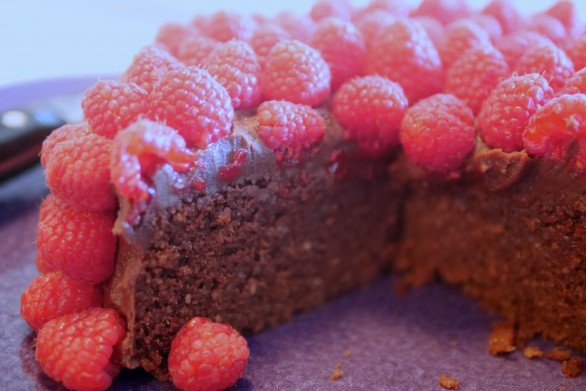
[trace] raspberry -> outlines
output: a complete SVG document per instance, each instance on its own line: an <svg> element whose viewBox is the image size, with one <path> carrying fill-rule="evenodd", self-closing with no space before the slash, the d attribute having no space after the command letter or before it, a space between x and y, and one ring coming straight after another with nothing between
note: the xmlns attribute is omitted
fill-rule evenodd
<svg viewBox="0 0 586 391"><path fill-rule="evenodd" d="M310 40L316 27L316 23L308 15L297 15L290 12L281 12L276 17L276 23L289 33L292 39L294 39L306 43Z"/></svg>
<svg viewBox="0 0 586 391"><path fill-rule="evenodd" d="M445 38L445 27L438 20L431 17L425 16L421 16L410 19L420 24L425 30L429 38L433 43L436 48L443 46Z"/></svg>
<svg viewBox="0 0 586 391"><path fill-rule="evenodd" d="M111 309L93 308L77 313L69 314L52 320L45 324L39 331L36 344L36 358L44 372L55 381L62 382L66 388L82 391L89 391L106 390L111 384L113 378L120 372L120 364L111 361L114 346L121 342L126 332L126 323L117 312Z"/></svg>
<svg viewBox="0 0 586 391"><path fill-rule="evenodd" d="M262 93L259 80L260 74L260 65L254 51L247 43L237 40L233 40L219 45L208 57L204 62L203 66L209 73L213 75L220 84L225 87L231 99L233 108L243 109L257 106L260 102Z"/></svg>
<svg viewBox="0 0 586 391"><path fill-rule="evenodd" d="M201 34L197 29L192 26L175 23L167 23L160 28L155 38L155 42L161 45L174 56L177 56L179 48L184 40Z"/></svg>
<svg viewBox="0 0 586 391"><path fill-rule="evenodd" d="M210 320L199 317L195 317L182 327L172 342L168 362L169 370L174 385L182 390L190 391L209 390L223 390L231 386L242 376L248 361L249 351L246 340L228 324L214 323Z"/></svg>
<svg viewBox="0 0 586 391"><path fill-rule="evenodd" d="M178 50L177 58L187 66L200 66L207 58L211 52L219 46L219 41L203 36L196 36L184 40Z"/></svg>
<svg viewBox="0 0 586 391"><path fill-rule="evenodd" d="M366 45L369 45L372 40L385 28L395 22L397 18L387 11L377 10L365 14L357 20L356 19L355 25L362 33Z"/></svg>
<svg viewBox="0 0 586 391"><path fill-rule="evenodd" d="M178 60L166 51L154 46L147 46L139 51L134 57L129 67L121 76L121 81L128 83L135 83L148 93L152 91L154 85L164 73L184 67Z"/></svg>
<svg viewBox="0 0 586 391"><path fill-rule="evenodd" d="M509 0L493 0L483 9L482 13L496 18L499 22L505 35L518 30L524 24L523 17L515 7L514 3Z"/></svg>
<svg viewBox="0 0 586 391"><path fill-rule="evenodd" d="M550 39L554 43L558 45L564 43L566 39L566 30L564 26L560 21L553 17L545 14L538 14L531 17L531 18L525 26L525 30L536 32Z"/></svg>
<svg viewBox="0 0 586 391"><path fill-rule="evenodd" d="M311 18L315 21L320 21L326 18L333 17L346 21L348 21L351 19L352 11L352 7L348 0L317 0L311 8L310 13Z"/></svg>
<svg viewBox="0 0 586 391"><path fill-rule="evenodd" d="M319 51L324 59L329 65L331 72L331 86L333 90L337 89L341 84L353 77L363 74L366 58L366 45L362 34L353 24L334 18L326 18L319 23L311 42L311 46Z"/></svg>
<svg viewBox="0 0 586 391"><path fill-rule="evenodd" d="M469 106L476 115L479 111L482 103L501 80L505 79L511 75L510 69L502 54L491 46L485 46L474 49L468 51L451 66L446 75L446 82L444 88L444 92L452 94L460 99Z"/></svg>
<svg viewBox="0 0 586 391"><path fill-rule="evenodd" d="M332 111L334 116L350 137L355 140L363 151L372 156L382 156L398 144L400 124L408 107L408 101L404 94L403 90L398 84L379 76L367 76L353 79L341 86L334 96L332 102Z"/></svg>
<svg viewBox="0 0 586 391"><path fill-rule="evenodd" d="M548 44L540 46L534 47L530 49L521 57L517 63L515 71L520 75L532 73L538 73L544 76L548 81L551 87L555 90L560 89L568 78L574 73L574 67L572 62L563 51L553 44Z"/></svg>
<svg viewBox="0 0 586 391"><path fill-rule="evenodd" d="M275 151L278 163L293 166L310 155L323 138L325 130L325 123L320 114L309 106L283 101L265 101L257 109L259 125L257 133L261 139L271 150Z"/></svg>
<svg viewBox="0 0 586 391"><path fill-rule="evenodd" d="M586 33L576 38L570 45L567 50L567 54L570 58L574 64L576 70L580 70L586 66Z"/></svg>
<svg viewBox="0 0 586 391"><path fill-rule="evenodd" d="M364 16L374 12L382 11L390 14L397 18L401 18L408 17L410 12L409 5L405 1L401 0L372 0L368 5L354 12L353 17L353 21L357 21L364 17Z"/></svg>
<svg viewBox="0 0 586 391"><path fill-rule="evenodd" d="M56 271L36 277L22 294L20 311L21 315L29 325L32 328L36 330L52 319L71 313L78 312L93 307L100 306L102 295L101 289L97 286L78 282L68 277L60 272Z"/></svg>
<svg viewBox="0 0 586 391"><path fill-rule="evenodd" d="M560 0L546 11L546 14L559 20L564 26L569 37L576 37L584 32L584 25L580 17L580 12L576 5L572 0Z"/></svg>
<svg viewBox="0 0 586 391"><path fill-rule="evenodd" d="M291 38L289 33L278 25L269 23L258 28L255 31L249 42L250 45L254 50L258 58L259 62L263 67L267 56L271 49L278 43Z"/></svg>
<svg viewBox="0 0 586 391"><path fill-rule="evenodd" d="M316 106L320 104L328 97L330 92L331 72L327 64L318 51L296 40L286 40L279 43L272 48L267 57L264 70L261 75L261 80L264 94L268 99L285 100L311 106Z"/></svg>
<svg viewBox="0 0 586 391"><path fill-rule="evenodd" d="M446 70L469 49L490 45L490 39L487 32L480 27L475 22L465 20L461 20L450 24L446 27L443 45L439 47L439 51L444 67Z"/></svg>
<svg viewBox="0 0 586 391"><path fill-rule="evenodd" d="M247 15L242 15L233 12L219 11L211 16L207 22L207 28L201 31L209 37L221 42L226 42L232 39L246 40L250 39L254 30L257 26L257 24L253 18Z"/></svg>
<svg viewBox="0 0 586 391"><path fill-rule="evenodd" d="M495 46L503 55L510 67L514 69L519 58L530 48L551 43L549 39L537 33L528 31L519 31L502 37L495 42Z"/></svg>
<svg viewBox="0 0 586 391"><path fill-rule="evenodd" d="M47 162L45 175L48 186L55 195L68 202L78 207L94 211L100 211L113 210L116 205L116 199L110 182L109 163L112 141L97 135L91 134L85 136L61 142L55 146Z"/></svg>
<svg viewBox="0 0 586 391"><path fill-rule="evenodd" d="M41 163L45 168L49 160L52 160L52 153L56 146L61 143L75 138L79 138L91 134L92 131L86 121L78 124L66 124L55 130L44 140L41 153Z"/></svg>
<svg viewBox="0 0 586 391"><path fill-rule="evenodd" d="M481 14L474 14L469 17L461 20L467 20L473 22L485 31L486 31L491 41L495 41L495 40L503 35L503 30L499 21L494 17L489 15Z"/></svg>
<svg viewBox="0 0 586 391"><path fill-rule="evenodd" d="M99 81L92 87L86 90L82 103L83 112L94 133L108 138L112 138L122 129L139 118L148 115L147 92L136 84L109 80L105 81Z"/></svg>
<svg viewBox="0 0 586 391"><path fill-rule="evenodd" d="M39 273L44 274L56 271L56 269L47 262L40 254L41 253L37 253L36 260L36 267L39 272Z"/></svg>
<svg viewBox="0 0 586 391"><path fill-rule="evenodd" d="M551 100L538 110L531 119L523 135L523 141L528 154L563 160L569 160L579 171L585 171L586 165L586 95L582 94L561 95Z"/></svg>
<svg viewBox="0 0 586 391"><path fill-rule="evenodd" d="M369 49L367 67L367 74L378 74L400 84L411 103L440 91L443 84L443 70L439 55L434 45L427 35L423 27L416 22L405 20L399 20L383 30L373 42Z"/></svg>
<svg viewBox="0 0 586 391"><path fill-rule="evenodd" d="M428 170L447 173L461 166L475 145L475 131L473 126L474 118L472 112L464 103L454 96L446 94L436 94L417 103L409 108L401 124L400 140L407 156L412 162Z"/></svg>
<svg viewBox="0 0 586 391"><path fill-rule="evenodd" d="M567 79L564 85L558 92L558 96L565 94L571 94L582 93L586 94L586 68L582 68L582 69L573 74L570 78Z"/></svg>
<svg viewBox="0 0 586 391"><path fill-rule="evenodd" d="M466 0L423 0L417 9L413 12L413 16L429 16L434 18L446 25L456 20L470 15L471 12Z"/></svg>
<svg viewBox="0 0 586 391"><path fill-rule="evenodd" d="M114 139L110 165L112 178L116 190L119 194L132 200L139 210L143 210L152 192L149 186L149 181L145 179L143 175L152 173L159 164L169 163L173 169L180 172L188 169L194 164L195 154L185 148L185 140L174 130L159 123L144 120L134 124L127 128Z"/></svg>
<svg viewBox="0 0 586 391"><path fill-rule="evenodd" d="M112 273L114 269L116 245L116 237L111 233L115 218L111 214L81 211L68 205L53 196L49 196L44 201L41 208L38 230L37 246L41 254L51 266L61 271L69 277L77 281L90 284L96 284L107 279Z"/></svg>
<svg viewBox="0 0 586 391"><path fill-rule="evenodd" d="M169 72L162 76L151 94L151 103L153 112L156 117L178 131L185 139L189 145L204 149L208 144L228 135L231 131L234 112L228 92L206 71L196 67L187 67L183 69Z"/></svg>
<svg viewBox="0 0 586 391"><path fill-rule="evenodd" d="M211 20L211 16L209 15L201 14L197 14L193 19L190 24L195 27L199 32L206 32L210 27Z"/></svg>
<svg viewBox="0 0 586 391"><path fill-rule="evenodd" d="M538 74L529 74L522 76L513 76L499 83L482 105L477 120L477 126L479 134L490 147L502 149L507 152L518 151L523 148L522 135L532 115L549 100L553 98L554 94L546 79Z"/></svg>

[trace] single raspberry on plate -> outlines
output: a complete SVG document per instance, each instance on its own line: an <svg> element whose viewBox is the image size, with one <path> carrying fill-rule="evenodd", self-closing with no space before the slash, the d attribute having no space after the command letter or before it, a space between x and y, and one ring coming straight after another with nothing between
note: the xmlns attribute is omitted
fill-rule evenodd
<svg viewBox="0 0 586 391"><path fill-rule="evenodd" d="M161 26L155 38L155 42L161 45L170 53L174 56L177 56L179 48L184 40L192 37L201 35L201 32L193 26L174 23L168 23Z"/></svg>
<svg viewBox="0 0 586 391"><path fill-rule="evenodd" d="M299 41L293 40L285 40L274 46L267 56L265 66L261 74L261 81L264 95L269 99L282 100L313 106L322 104L330 93L331 72L329 66L318 51Z"/></svg>
<svg viewBox="0 0 586 391"><path fill-rule="evenodd" d="M109 138L113 138L119 131L127 126L141 117L148 117L149 111L147 100L148 93L145 90L134 83L119 82L111 80L99 81L93 86L86 90L82 103L83 112L94 133Z"/></svg>
<svg viewBox="0 0 586 391"><path fill-rule="evenodd" d="M409 100L412 103L440 91L443 84L443 69L439 55L434 45L421 25L416 22L405 20L400 20L386 28L375 39L369 48L366 73L380 75L400 84Z"/></svg>
<svg viewBox="0 0 586 391"><path fill-rule="evenodd" d="M582 68L567 79L564 85L557 93L558 97L564 94L572 94L581 93L586 94L586 68Z"/></svg>
<svg viewBox="0 0 586 391"><path fill-rule="evenodd" d="M557 45L564 43L567 38L566 28L564 26L559 20L546 14L536 14L531 17L525 26L525 30L536 32L548 38Z"/></svg>
<svg viewBox="0 0 586 391"><path fill-rule="evenodd" d="M40 160L43 167L46 167L49 160L53 159L51 156L53 151L57 145L63 142L82 137L92 133L92 130L86 121L78 124L66 124L55 130L43 141Z"/></svg>
<svg viewBox="0 0 586 391"><path fill-rule="evenodd" d="M249 356L249 351L246 340L228 324L215 323L208 319L195 317L182 327L173 340L168 360L169 371L174 385L182 390L189 391L219 391L230 387L242 376L247 364Z"/></svg>
<svg viewBox="0 0 586 391"><path fill-rule="evenodd" d="M47 160L45 173L47 184L53 193L62 199L79 208L97 211L113 210L116 206L116 200L110 180L109 163L112 141L94 134L84 136L61 142L54 147Z"/></svg>
<svg viewBox="0 0 586 391"><path fill-rule="evenodd" d="M298 15L289 11L285 11L278 14L275 18L275 22L290 34L291 38L305 43L308 43L316 27L316 22L307 15Z"/></svg>
<svg viewBox="0 0 586 391"><path fill-rule="evenodd" d="M37 269L40 274L44 274L56 271L58 269L56 269L47 262L40 254L40 252L37 252L36 261L35 260L36 267Z"/></svg>
<svg viewBox="0 0 586 391"><path fill-rule="evenodd" d="M511 71L506 61L500 52L491 46L485 46L469 50L451 66L446 75L446 80L444 88L444 92L452 94L459 98L470 107L476 115L479 111L482 103L497 85L501 81L507 78L511 75Z"/></svg>
<svg viewBox="0 0 586 391"><path fill-rule="evenodd" d="M551 100L538 110L531 119L523 135L523 140L525 148L529 154L568 161L580 171L584 171L586 167L586 94L574 94L560 96Z"/></svg>
<svg viewBox="0 0 586 391"><path fill-rule="evenodd" d="M471 49L491 45L488 33L474 22L467 20L462 20L451 23L446 28L443 43L439 48L440 57L443 63L444 69L448 70L453 63Z"/></svg>
<svg viewBox="0 0 586 391"><path fill-rule="evenodd" d="M149 185L150 181L144 178L153 173L159 165L168 164L177 172L185 171L195 164L195 154L186 148L185 140L174 130L160 123L144 120L133 124L117 135L113 142L113 149L110 162L112 181L117 192L122 196L129 198L139 210L143 210L150 197L151 191Z"/></svg>
<svg viewBox="0 0 586 391"><path fill-rule="evenodd" d="M210 143L229 135L231 131L234 112L229 95L225 88L216 81L207 71L197 67L187 67L182 69L169 72L163 75L155 86L151 95L151 108L155 117L178 131L185 139L189 146L204 148Z"/></svg>
<svg viewBox="0 0 586 391"><path fill-rule="evenodd" d="M120 81L127 83L134 83L144 89L147 93L151 92L155 84L164 73L184 67L177 59L168 52L156 46L147 46L139 51L134 57L130 65L121 76Z"/></svg>
<svg viewBox="0 0 586 391"><path fill-rule="evenodd" d="M390 13L392 15L396 18L404 18L409 16L410 11L409 4L403 0L372 0L369 4L361 8L356 9L352 16L352 19L355 23L366 15L375 12L382 11L386 13Z"/></svg>
<svg viewBox="0 0 586 391"><path fill-rule="evenodd" d="M320 21L311 41L311 46L320 52L323 58L329 65L331 72L331 84L332 90L337 89L341 84L355 76L359 76L363 73L366 60L366 47L363 35L352 23L335 18L327 18Z"/></svg>
<svg viewBox="0 0 586 391"><path fill-rule="evenodd" d="M246 42L238 40L231 40L231 41L221 44L211 52L207 59L203 62L202 67L215 77L218 82L226 89L231 99L233 108L242 109L254 107L259 104L262 96L262 91L259 80L261 68L257 57L254 51Z"/></svg>
<svg viewBox="0 0 586 391"><path fill-rule="evenodd" d="M82 283L76 281L68 277L59 271L48 273L37 277L22 294L20 310L21 315L32 329L38 329L50 320L70 313L79 312L92 307L100 306L102 298L102 292L99 286Z"/></svg>
<svg viewBox="0 0 586 391"><path fill-rule="evenodd" d="M495 40L503 35L503 30L501 25L499 21L494 17L489 15L477 13L461 20L471 21L488 33L490 40L494 42Z"/></svg>
<svg viewBox="0 0 586 391"><path fill-rule="evenodd" d="M518 30L521 29L524 24L524 19L520 12L516 8L513 2L509 0L492 0L482 11L483 14L491 16L497 19L501 25L503 32L505 35Z"/></svg>
<svg viewBox="0 0 586 391"><path fill-rule="evenodd" d="M548 44L553 44L550 40L542 35L535 32L527 31L519 31L499 38L495 43L495 47L502 53L510 67L514 69L518 61L525 52L531 48Z"/></svg>
<svg viewBox="0 0 586 391"><path fill-rule="evenodd" d="M258 107L257 112L259 124L257 133L266 146L275 152L278 163L290 166L296 165L311 155L323 138L325 131L325 123L320 114L309 106L283 101L265 101Z"/></svg>
<svg viewBox="0 0 586 391"><path fill-rule="evenodd" d="M317 22L329 17L334 17L346 21L350 21L352 14L352 7L351 3L347 0L317 0L313 5L310 11L310 15L313 20Z"/></svg>
<svg viewBox="0 0 586 391"><path fill-rule="evenodd" d="M366 153L373 156L383 156L399 143L399 131L402 120L408 107L408 100L399 84L379 76L367 76L352 79L341 86L334 96L332 102L332 111L335 118L346 131L347 136L357 141L360 148Z"/></svg>
<svg viewBox="0 0 586 391"><path fill-rule="evenodd" d="M364 38L364 43L368 46L380 32L397 20L397 18L389 12L381 10L377 10L365 14L354 22L355 26L361 31Z"/></svg>
<svg viewBox="0 0 586 391"><path fill-rule="evenodd" d="M50 195L43 202L39 216L37 246L41 254L51 266L77 281L90 284L96 284L105 280L110 277L114 270L116 246L116 237L112 234L112 229L115 219L112 213L98 213L79 210Z"/></svg>
<svg viewBox="0 0 586 391"><path fill-rule="evenodd" d="M459 19L470 15L471 11L466 0L423 0L418 7L412 14L414 16L429 16L434 18L446 25Z"/></svg>
<svg viewBox="0 0 586 391"><path fill-rule="evenodd" d="M464 163L466 158L473 150L475 143L474 117L472 112L460 99L448 94L436 94L417 103L408 109L401 124L400 140L407 156L413 163L431 171L446 173L456 169Z"/></svg>
<svg viewBox="0 0 586 391"><path fill-rule="evenodd" d="M545 78L538 74L529 74L521 76L512 76L499 83L482 105L477 120L477 126L479 134L488 146L502 149L506 152L518 151L523 149L523 133L531 117L546 103L554 97L554 92Z"/></svg>
<svg viewBox="0 0 586 391"><path fill-rule="evenodd" d="M113 378L120 372L120 364L111 360L114 346L121 342L126 333L126 324L123 318L113 309L92 308L81 312L65 315L47 322L39 331L36 343L36 358L43 371L52 379L63 384L67 389L83 391L93 391L106 390L111 384Z"/></svg>
<svg viewBox="0 0 586 391"><path fill-rule="evenodd" d="M273 23L268 23L256 29L249 41L250 46L253 48L258 58L260 64L263 67L267 56L271 49L278 43L291 38L290 34L284 29L278 25Z"/></svg>
<svg viewBox="0 0 586 391"><path fill-rule="evenodd" d="M244 15L233 12L219 11L212 15L207 22L207 27L202 33L220 42L226 42L232 39L246 40L250 39L254 30L257 26L256 22L250 15Z"/></svg>
<svg viewBox="0 0 586 391"><path fill-rule="evenodd" d="M572 62L567 56L564 51L552 44L547 44L528 49L518 61L515 69L516 73L520 75L534 73L538 73L545 77L548 81L551 87L556 91L562 87L566 81L574 72L574 67Z"/></svg>
<svg viewBox="0 0 586 391"><path fill-rule="evenodd" d="M575 39L569 46L566 51L567 54L570 58L574 64L576 70L580 70L586 67L586 32Z"/></svg>
<svg viewBox="0 0 586 391"><path fill-rule="evenodd" d="M559 20L565 27L569 37L576 37L584 32L585 25L580 16L580 11L573 0L559 0L556 4L552 5L545 13Z"/></svg>
<svg viewBox="0 0 586 391"><path fill-rule="evenodd" d="M178 50L177 58L187 66L200 66L206 60L210 53L220 45L220 42L205 36L196 36L184 40Z"/></svg>

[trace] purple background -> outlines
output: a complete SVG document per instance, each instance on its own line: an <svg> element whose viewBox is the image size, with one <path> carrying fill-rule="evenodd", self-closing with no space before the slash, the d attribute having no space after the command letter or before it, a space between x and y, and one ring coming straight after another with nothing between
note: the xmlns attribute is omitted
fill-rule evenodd
<svg viewBox="0 0 586 391"><path fill-rule="evenodd" d="M574 379L564 378L559 363L546 360L527 360L519 351L505 357L491 357L485 349L491 321L496 319L471 300L462 296L457 289L443 284L433 284L400 297L394 293L392 279L384 277L369 288L350 293L311 313L299 315L290 323L249 338L251 357L245 376L235 385L238 390L440 390L438 380L442 372L461 380L460 390L558 390L564 384L568 391L586 389L586 374ZM34 336L19 314L19 299L21 293L36 275L35 260L35 232L38 204L46 192L41 170L35 169L16 179L0 185L0 388L8 390L59 390L64 389L43 375L34 359ZM59 93L78 92L94 81L93 79L58 80L0 89L0 111ZM115 390L173 390L172 385L159 383L143 371L124 371L111 388ZM344 376L336 381L328 380L338 362ZM543 348L550 346L542 341L535 341ZM345 354L349 349L352 353L348 359Z"/></svg>

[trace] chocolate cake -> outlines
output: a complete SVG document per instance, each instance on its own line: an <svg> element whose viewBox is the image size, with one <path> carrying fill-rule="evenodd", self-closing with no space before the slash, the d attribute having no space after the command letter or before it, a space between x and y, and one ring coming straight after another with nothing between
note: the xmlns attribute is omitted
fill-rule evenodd
<svg viewBox="0 0 586 391"><path fill-rule="evenodd" d="M38 245L44 273L56 270L53 279L70 279L88 292L104 287L103 305L117 328L127 328L109 348L116 350L104 370L113 375L110 366L140 367L183 388L170 357L176 349L208 343L175 342L187 326L226 323L244 335L275 326L348 290L364 285L390 270L413 288L437 278L457 286L511 324L519 346L537 335L586 353L586 264L586 176L582 141L586 137L586 68L580 70L549 38L528 30L515 35L507 17L517 12L505 2L496 0L474 16L463 1L459 9L444 9L441 1L426 0L408 17L408 7L390 8L392 2L375 2L354 11L346 2L319 0L309 18L282 14L273 19L221 12L209 17L196 17L191 25L170 24L161 29L156 44L143 49L118 81L101 81L88 90L82 104L87 122L59 129L44 143L42 160L53 195L41 207ZM96 316L95 302L59 309L41 317L24 298L21 312L31 327L51 330L68 315ZM567 32L564 48L579 47L575 6L563 0L545 13ZM65 380L37 354L45 373L60 382ZM219 384L232 384L243 370L240 366ZM298 26L310 26L315 32L300 31ZM44 350L51 339L39 341ZM22 297L37 295L33 288Z"/></svg>

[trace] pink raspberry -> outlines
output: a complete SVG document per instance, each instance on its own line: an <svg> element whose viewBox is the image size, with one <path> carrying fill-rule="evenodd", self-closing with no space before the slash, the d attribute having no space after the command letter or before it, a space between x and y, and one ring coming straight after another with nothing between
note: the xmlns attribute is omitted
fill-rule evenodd
<svg viewBox="0 0 586 391"><path fill-rule="evenodd" d="M110 213L102 213L83 211L70 206L53 196L48 196L41 206L38 230L37 246L42 257L46 259L49 264L69 277L79 282L90 284L97 284L109 278L114 270L116 246L116 239L112 232L115 217Z"/></svg>
<svg viewBox="0 0 586 391"><path fill-rule="evenodd" d="M290 34L285 30L276 24L269 23L256 29L249 42L250 46L254 49L260 63L263 67L267 56L271 49L278 43L291 38Z"/></svg>
<svg viewBox="0 0 586 391"><path fill-rule="evenodd" d="M289 33L291 39L297 40L305 43L309 42L317 25L308 15L297 15L287 11L278 14L275 19L276 23Z"/></svg>
<svg viewBox="0 0 586 391"><path fill-rule="evenodd" d="M96 391L105 390L110 387L112 380L120 372L120 364L115 362L112 358L115 346L121 342L126 333L126 324L123 318L115 311L110 309L93 308L77 313L68 314L52 320L45 324L39 331L36 343L36 358L43 371L52 379L63 384L67 389L83 391Z"/></svg>
<svg viewBox="0 0 586 391"><path fill-rule="evenodd" d="M575 39L569 46L566 52L574 64L576 70L580 70L586 66L586 32Z"/></svg>
<svg viewBox="0 0 586 391"><path fill-rule="evenodd" d="M478 113L483 102L500 81L505 79L511 75L511 71L502 54L491 46L485 46L474 49L468 51L451 66L446 75L446 82L444 88L444 92L454 95L460 99L469 106L476 115Z"/></svg>
<svg viewBox="0 0 586 391"><path fill-rule="evenodd" d="M343 84L333 97L332 104L332 111L335 118L345 130L348 136L356 141L362 150L372 156L382 156L398 145L400 124L408 107L408 101L402 89L398 84L379 76L368 76L360 78L355 78Z"/></svg>
<svg viewBox="0 0 586 391"><path fill-rule="evenodd" d="M290 101L311 106L317 106L324 102L330 93L331 72L327 64L318 51L296 40L285 40L274 46L269 53L266 60L265 67L261 75L261 81L265 96L269 99Z"/></svg>
<svg viewBox="0 0 586 391"><path fill-rule="evenodd" d="M523 26L524 22L523 17L515 7L513 2L509 0L493 0L483 9L482 13L493 17L497 19L501 25L503 32L505 35L518 30Z"/></svg>
<svg viewBox="0 0 586 391"><path fill-rule="evenodd" d="M413 163L431 171L447 173L460 167L474 148L475 142L474 117L471 110L461 101L452 95L444 94L436 94L417 103L408 109L401 124L400 140L407 156Z"/></svg>
<svg viewBox="0 0 586 391"><path fill-rule="evenodd" d="M467 0L423 0L418 7L412 14L414 16L429 16L434 18L446 25L459 19L470 15L471 11L466 1Z"/></svg>
<svg viewBox="0 0 586 391"><path fill-rule="evenodd" d="M325 123L320 114L309 106L283 101L265 101L258 107L257 112L259 126L257 131L258 135L267 147L275 152L278 163L290 166L296 165L311 155L315 148L322 141L325 131Z"/></svg>
<svg viewBox="0 0 586 391"><path fill-rule="evenodd" d="M409 5L403 0L372 0L368 5L362 8L358 9L353 13L352 20L356 22L362 18L366 15L380 11L391 14L396 18L404 18L409 16L410 10Z"/></svg>
<svg viewBox="0 0 586 391"><path fill-rule="evenodd" d="M364 43L368 46L380 32L397 20L397 18L387 11L379 10L367 13L355 21L355 26L361 31L364 38Z"/></svg>
<svg viewBox="0 0 586 391"><path fill-rule="evenodd" d="M166 51L155 46L147 46L139 51L134 57L132 62L128 69L121 75L121 81L127 83L135 83L148 93L152 91L154 85L164 73L184 67L178 60Z"/></svg>
<svg viewBox="0 0 586 391"><path fill-rule="evenodd" d="M97 135L91 134L85 136L61 142L55 146L46 163L46 180L48 186L55 195L77 207L94 211L102 211L113 210L116 206L116 200L110 180L109 162L112 141Z"/></svg>
<svg viewBox="0 0 586 391"><path fill-rule="evenodd" d="M547 44L551 44L551 41L547 38L538 33L527 31L520 31L501 37L495 42L495 46L503 55L510 67L514 69L518 61L526 51L533 47L540 46Z"/></svg>
<svg viewBox="0 0 586 391"><path fill-rule="evenodd" d="M148 94L144 89L133 83L127 83L110 80L99 81L92 87L86 90L82 103L83 112L94 133L109 138L113 138L119 131L138 119L142 117L147 117L149 112L147 101Z"/></svg>
<svg viewBox="0 0 586 391"><path fill-rule="evenodd" d="M348 22L351 18L352 12L352 6L348 0L317 0L312 7L310 11L310 15L313 20L318 22L325 18L334 17Z"/></svg>
<svg viewBox="0 0 586 391"><path fill-rule="evenodd" d="M363 73L366 60L366 47L363 35L353 24L334 18L326 18L319 23L311 42L311 46L319 51L324 59L329 65L331 72L331 86L333 90L337 89L341 84L355 76L359 76Z"/></svg>
<svg viewBox="0 0 586 391"><path fill-rule="evenodd" d="M202 64L207 58L211 52L219 46L220 42L205 36L196 36L184 40L180 46L178 51L177 58L187 66L201 66Z"/></svg>
<svg viewBox="0 0 586 391"><path fill-rule="evenodd" d="M557 93L558 97L564 94L572 94L581 93L586 94L586 68L582 68L567 79L564 85Z"/></svg>
<svg viewBox="0 0 586 391"><path fill-rule="evenodd" d="M53 131L43 142L41 154L41 163L45 168L49 160L58 158L50 157L53 155L53 151L57 145L63 142L78 138L91 134L92 130L86 122L75 124L67 124Z"/></svg>
<svg viewBox="0 0 586 391"><path fill-rule="evenodd" d="M411 20L417 22L423 27L427 34L429 38L433 43L436 48L442 47L444 43L445 39L445 26L436 19L431 17L425 16L421 16L417 17L411 18Z"/></svg>
<svg viewBox="0 0 586 391"><path fill-rule="evenodd" d="M201 31L209 37L221 42L226 42L233 39L246 40L250 39L254 30L257 26L256 21L251 16L238 14L238 13L223 11L219 11L211 16L207 22L207 28Z"/></svg>
<svg viewBox="0 0 586 391"><path fill-rule="evenodd" d="M447 71L451 65L467 51L470 49L491 45L488 33L475 23L467 20L463 20L452 23L446 27L443 45L439 47L439 53L444 67Z"/></svg>
<svg viewBox="0 0 586 391"><path fill-rule="evenodd" d="M569 37L576 37L584 32L584 24L580 16L580 11L574 2L570 0L559 0L558 2L548 9L545 13L559 20L565 27Z"/></svg>
<svg viewBox="0 0 586 391"><path fill-rule="evenodd" d="M212 16L203 14L198 14L192 19L191 24L196 30L203 34L210 28L211 20L212 20Z"/></svg>
<svg viewBox="0 0 586 391"><path fill-rule="evenodd" d="M68 277L61 272L55 271L37 277L27 288L22 294L20 310L21 315L29 325L33 329L37 330L47 322L51 320L70 313L79 312L92 307L100 306L102 298L102 293L99 286L92 285L78 282Z"/></svg>
<svg viewBox="0 0 586 391"><path fill-rule="evenodd" d="M167 23L160 28L155 38L155 42L163 46L170 53L174 56L177 56L179 48L184 40L201 34L198 29L197 29L192 26L175 23Z"/></svg>
<svg viewBox="0 0 586 391"><path fill-rule="evenodd" d="M223 390L229 388L242 376L249 357L249 351L246 340L228 324L213 323L211 320L199 317L195 317L182 327L172 342L168 362L169 370L174 385L184 391L217 390Z"/></svg>
<svg viewBox="0 0 586 391"><path fill-rule="evenodd" d="M151 95L151 106L155 117L177 130L185 139L189 146L200 148L205 148L209 143L214 142L230 134L234 112L228 92L205 70L195 67L188 67L164 74L156 85Z"/></svg>
<svg viewBox="0 0 586 391"><path fill-rule="evenodd" d="M165 163L170 165L176 171L180 172L185 171L194 165L196 156L186 148L185 141L176 131L162 124L146 120L143 120L132 125L117 135L113 142L113 150L110 163L113 184L120 195L131 199L136 208L143 210L152 192L149 186L150 181L144 178L157 168L157 166Z"/></svg>
<svg viewBox="0 0 586 391"><path fill-rule="evenodd" d="M532 115L542 106L554 97L554 93L545 78L538 74L530 74L521 76L513 76L499 83L482 105L477 120L478 132L488 146L502 149L506 152L518 151L523 148L522 135Z"/></svg>
<svg viewBox="0 0 586 391"><path fill-rule="evenodd" d="M483 14L474 14L461 20L465 20L473 22L485 31L486 31L491 41L495 42L494 41L503 35L503 30L501 25L499 21L494 17L489 15Z"/></svg>
<svg viewBox="0 0 586 391"><path fill-rule="evenodd" d="M405 20L399 20L385 29L373 42L369 49L366 74L378 74L400 84L409 100L412 103L440 91L443 84L443 69L439 55L434 45L427 35L423 27L416 22Z"/></svg>
<svg viewBox="0 0 586 391"><path fill-rule="evenodd" d="M563 160L569 160L578 170L583 172L586 168L586 94L565 95L552 99L537 111L530 121L523 135L523 141L528 154Z"/></svg>
<svg viewBox="0 0 586 391"><path fill-rule="evenodd" d="M262 94L259 78L260 78L260 66L257 56L251 47L245 42L237 40L233 40L226 43L220 44L208 57L203 64L203 68L213 75L220 84L225 87L231 99L232 106L237 109L244 109L254 107L260 103Z"/></svg>
<svg viewBox="0 0 586 391"><path fill-rule="evenodd" d="M545 14L538 14L531 17L527 24L525 26L525 30L536 32L548 38L557 45L564 43L566 41L567 35L565 27L560 21L553 17Z"/></svg>
<svg viewBox="0 0 586 391"><path fill-rule="evenodd" d="M531 48L525 52L518 62L515 69L516 73L520 75L532 73L539 73L547 79L551 87L555 90L560 89L568 78L574 73L574 67L572 62L563 51L553 44L549 44Z"/></svg>

